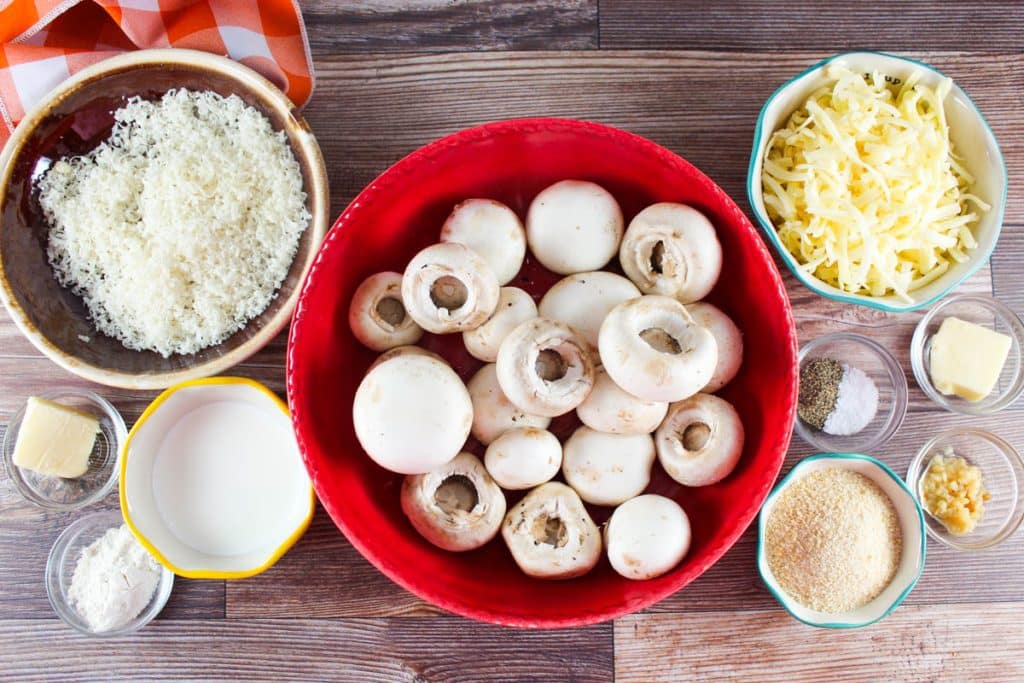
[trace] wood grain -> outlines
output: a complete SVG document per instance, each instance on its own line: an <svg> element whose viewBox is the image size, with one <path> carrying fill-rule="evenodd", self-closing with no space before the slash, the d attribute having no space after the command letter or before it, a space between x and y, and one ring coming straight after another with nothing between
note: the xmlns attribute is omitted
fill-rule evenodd
<svg viewBox="0 0 1024 683"><path fill-rule="evenodd" d="M319 0L305 0L303 11L312 48L316 51L348 52L513 50L594 49L598 48L598 0L477 0L473 1L419 0L413 3L393 0L360 0L343 2Z"/></svg>
<svg viewBox="0 0 1024 683"><path fill-rule="evenodd" d="M718 612L680 617L669 615L636 615L617 620L615 627L616 679L623 683L702 680L745 681L774 680L795 681L1012 681L1024 678L1024 634L1018 626L1023 602L995 604L969 604L902 608L881 623L866 628L841 631L812 628L797 624L787 614L755 611Z"/></svg>
<svg viewBox="0 0 1024 683"><path fill-rule="evenodd" d="M608 681L612 675L612 624L553 632L502 629L451 617L438 617L427 619L368 619L330 620L272 618L242 622L197 619L187 622L158 619L134 636L98 641L77 636L61 624L13 620L0 620L0 670L3 676L24 683L32 681L78 681L129 678L139 680L220 680L235 678L251 681L310 681L314 680L444 682L500 680L510 683L518 681Z"/></svg>
<svg viewBox="0 0 1024 683"><path fill-rule="evenodd" d="M1012 0L939 3L929 0L906 0L896 3L846 2L842 0L820 0L810 5L743 0L720 3L691 0L660 2L656 0L600 0L601 49L637 48L648 49L739 50L756 49L780 53L808 50L840 51L870 49L886 51L948 49L987 52L1020 50L1024 45L1019 27L1024 18L1024 6Z"/></svg>

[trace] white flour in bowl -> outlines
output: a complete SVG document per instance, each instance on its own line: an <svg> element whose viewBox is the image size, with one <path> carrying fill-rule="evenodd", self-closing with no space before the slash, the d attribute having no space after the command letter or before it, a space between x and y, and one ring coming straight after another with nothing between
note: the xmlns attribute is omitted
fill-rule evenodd
<svg viewBox="0 0 1024 683"><path fill-rule="evenodd" d="M102 632L119 629L138 616L150 601L160 579L161 568L153 558L136 540L126 525L112 528L82 551L73 574L68 596L71 602L93 632Z"/></svg>

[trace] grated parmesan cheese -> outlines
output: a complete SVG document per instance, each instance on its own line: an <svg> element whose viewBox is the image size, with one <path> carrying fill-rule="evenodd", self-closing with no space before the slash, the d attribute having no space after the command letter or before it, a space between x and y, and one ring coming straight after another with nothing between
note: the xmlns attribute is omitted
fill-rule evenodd
<svg viewBox="0 0 1024 683"><path fill-rule="evenodd" d="M39 201L50 228L47 254L58 282L82 297L97 329L135 350L153 350L164 356L193 353L223 341L264 310L274 298L293 261L302 233L310 221L300 168L282 132L274 132L269 119L237 97L184 90L169 90L158 102L134 98L114 113L115 123L109 139L87 154L55 162L38 182Z"/></svg>
<svg viewBox="0 0 1024 683"><path fill-rule="evenodd" d="M964 262L977 243L970 228L990 206L967 190L975 180L959 162L951 142L942 102L953 86L948 78L934 89L919 83L919 73L912 76L898 88L891 88L879 72L863 75L833 64L826 74L835 82L816 91L769 140L762 173L765 206L783 244L807 272L844 291L879 296L892 293L909 302L911 293L940 277L955 262Z"/></svg>

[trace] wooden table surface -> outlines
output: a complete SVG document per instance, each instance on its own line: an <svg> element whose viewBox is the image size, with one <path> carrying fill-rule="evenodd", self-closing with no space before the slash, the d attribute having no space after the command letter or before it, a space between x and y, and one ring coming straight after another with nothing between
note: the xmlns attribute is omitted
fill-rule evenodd
<svg viewBox="0 0 1024 683"><path fill-rule="evenodd" d="M20 499L9 479L0 479L0 676L15 679L199 678L389 680L650 680L713 678L744 680L1023 680L1024 676L1024 532L987 553L959 554L929 541L927 571L904 605L882 623L852 631L812 630L789 618L756 576L752 530L714 567L690 586L643 613L577 631L535 632L497 628L441 613L390 582L357 554L320 509L305 538L273 568L257 578L234 582L178 580L167 607L156 621L132 637L101 641L78 636L53 615L43 587L43 569L52 540L80 513L46 513ZM746 210L744 183L754 123L762 103L780 83L830 53L861 48L892 51L929 62L950 75L971 94L991 124L1005 154L1011 182L1003 235L991 264L962 286L961 291L992 292L1024 314L1024 4L1017 2L910 2L877 5L837 0L813 3L617 0L419 0L311 0L303 5L317 72L317 88L306 113L327 158L335 215L379 172L411 150L458 129L496 119L540 115L586 118L625 128L674 150L707 172ZM891 315L830 302L810 294L785 273L802 342L838 329L868 333L894 350L909 377L911 406L901 431L875 454L901 473L922 441L940 429L969 424L991 429L1024 449L1024 403L988 419L953 416L932 405L910 376L907 348L919 314ZM55 385L88 386L41 357L0 311L0 423L5 423L29 395ZM283 395L285 334L234 371L264 382ZM93 386L133 422L154 394ZM783 472L812 449L795 437ZM102 506L117 507L113 493Z"/></svg>

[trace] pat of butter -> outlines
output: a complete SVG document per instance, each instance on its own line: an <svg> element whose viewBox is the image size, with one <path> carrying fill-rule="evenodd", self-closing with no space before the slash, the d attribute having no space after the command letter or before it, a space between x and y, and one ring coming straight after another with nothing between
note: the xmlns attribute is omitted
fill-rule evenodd
<svg viewBox="0 0 1024 683"><path fill-rule="evenodd" d="M99 428L99 422L93 417L50 401L36 397L30 397L18 433L13 458L14 465L44 474L68 478L81 477L88 469L88 463Z"/></svg>
<svg viewBox="0 0 1024 683"><path fill-rule="evenodd" d="M931 344L930 361L930 373L933 384L942 393L947 395L954 394L970 401L980 401L990 393L998 380L1012 343L1011 337L981 326L953 317L948 317L942 323Z"/></svg>

